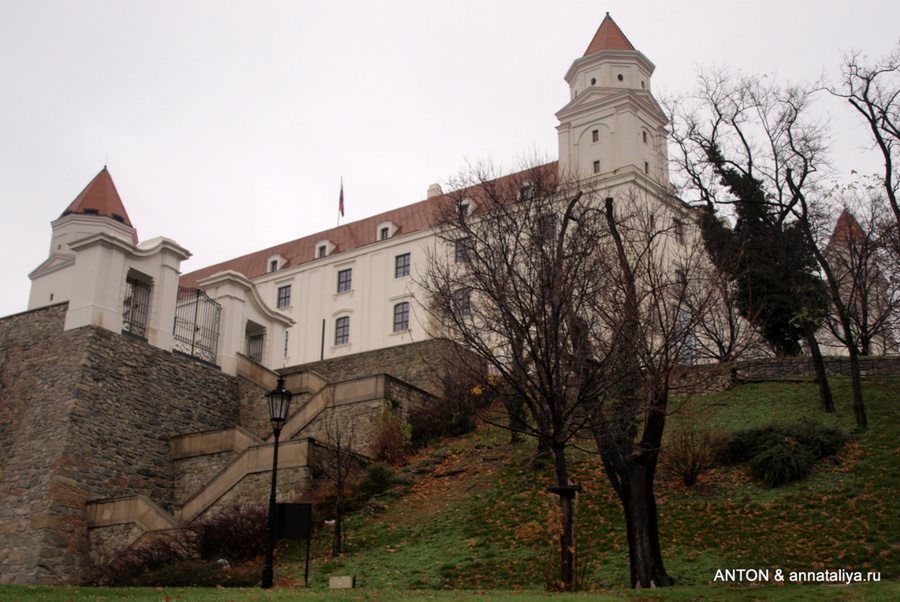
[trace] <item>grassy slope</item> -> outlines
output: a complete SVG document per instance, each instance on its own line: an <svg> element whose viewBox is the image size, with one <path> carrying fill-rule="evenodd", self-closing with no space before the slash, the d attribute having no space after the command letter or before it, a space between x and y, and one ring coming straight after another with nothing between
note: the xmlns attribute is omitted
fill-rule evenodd
<svg viewBox="0 0 900 602"><path fill-rule="evenodd" d="M785 571L838 569L882 572L882 579L900 578L900 506L894 499L900 489L900 438L895 429L900 420L900 379L880 379L867 382L866 392L872 429L847 445L835 464L819 465L810 480L770 491L751 481L744 468L720 469L706 474L698 485L689 489L664 476L659 479L658 494L663 549L668 571L683 585L709 585L717 569L740 568L781 569ZM313 544L316 558L311 572L316 583L324 583L328 575L355 574L363 586L397 588L541 588L552 550L553 504L545 489L551 474L530 464L532 445L508 446L505 433L483 428L479 432L425 451L400 476L411 484L392 493L403 498L382 498L348 522L348 553L337 560L325 557L327 532ZM729 431L777 422L793 422L803 415L853 433L849 382L837 378L833 384L839 412L830 416L819 413L813 384L770 383L748 385L686 404L683 413L706 420L718 430ZM586 487L578 506L579 549L587 587L623 588L628 582L627 546L619 503L594 455L574 452L574 479ZM284 560L300 561L297 551L285 551Z"/></svg>
<svg viewBox="0 0 900 602"><path fill-rule="evenodd" d="M667 569L679 585L653 593L628 591L628 558L621 509L594 455L573 451L574 479L586 488L578 501L578 548L587 590L604 590L611 598L666 599L843 599L900 600L900 582L883 582L900 578L900 505L896 500L900 478L900 379L877 379L865 383L871 430L848 445L835 464L819 465L810 480L771 491L752 482L743 468L719 469L707 474L690 490L661 474L657 486L663 550ZM400 474L399 485L347 520L347 553L336 560L328 557L330 530L320 530L314 538L311 589L303 597L361 599L506 597L501 591L532 590L524 599L539 598L553 552L554 504L544 488L550 483L550 471L531 462L532 443L509 446L506 433L485 427L474 433L422 451ZM822 415L818 410L813 384L755 384L685 403L682 414L707 421L715 430L730 431L807 416L852 433L849 382L834 381L838 414ZM299 590L107 590L0 587L0 600L86 600L107 599L276 600ZM882 584L846 588L814 585L735 588L712 580L717 568L881 571ZM306 545L285 544L276 559L276 585L290 586L302 579ZM356 574L359 589L343 594L325 592L329 576Z"/></svg>

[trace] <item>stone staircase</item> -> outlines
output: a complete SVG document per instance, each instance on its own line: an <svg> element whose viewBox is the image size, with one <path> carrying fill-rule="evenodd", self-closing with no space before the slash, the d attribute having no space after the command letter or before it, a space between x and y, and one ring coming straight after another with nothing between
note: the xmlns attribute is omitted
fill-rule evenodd
<svg viewBox="0 0 900 602"><path fill-rule="evenodd" d="M127 525L139 528L139 539L148 533L173 529L192 521L217 504L244 503L263 503L267 499L274 447L274 436L270 435L264 440L241 426L182 435L171 438L170 459L178 465L180 474L175 504L170 511L143 495L131 495L92 501L87 503L87 525L92 530ZM376 427L376 419L387 403L390 407L426 402L432 396L385 374L332 383L310 370L285 376L285 384L300 400L283 427L279 444L278 463L280 487L284 476L294 476L294 485L302 485L310 475L310 466L314 462L316 442L314 436L323 434L317 420L329 406L344 419L356 418L372 431ZM278 375L243 357L237 373L263 390L272 390L276 385ZM354 450L366 455L366 441Z"/></svg>

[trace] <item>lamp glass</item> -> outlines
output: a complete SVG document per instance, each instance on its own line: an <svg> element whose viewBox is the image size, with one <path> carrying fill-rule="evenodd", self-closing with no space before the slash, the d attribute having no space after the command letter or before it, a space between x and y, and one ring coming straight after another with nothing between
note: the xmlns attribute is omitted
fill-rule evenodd
<svg viewBox="0 0 900 602"><path fill-rule="evenodd" d="M279 377L276 389L267 394L268 401L269 405L270 419L273 423L279 424L284 422L287 419L290 402L292 397L292 393L284 388L284 379Z"/></svg>

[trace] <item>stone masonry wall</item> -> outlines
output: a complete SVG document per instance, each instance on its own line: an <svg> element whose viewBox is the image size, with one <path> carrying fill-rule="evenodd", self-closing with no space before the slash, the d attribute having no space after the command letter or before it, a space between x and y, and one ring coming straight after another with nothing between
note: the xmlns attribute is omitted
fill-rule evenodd
<svg viewBox="0 0 900 602"><path fill-rule="evenodd" d="M175 504L182 505L206 484L239 454L233 451L211 454L176 460L174 463L176 471L175 496Z"/></svg>
<svg viewBox="0 0 900 602"><path fill-rule="evenodd" d="M390 403L382 399L336 405L334 409L328 407L299 432L295 438L309 437L326 446L335 446L340 442L341 446L367 456L373 456L382 415L386 411L392 411Z"/></svg>
<svg viewBox="0 0 900 602"><path fill-rule="evenodd" d="M37 311L11 316L0 321L0 583L35 583L54 575L54 565L77 564L77 558L87 552L87 545L72 534L84 532L84 496L75 483L58 469L60 462L70 462L65 453L70 410L66 401L77 396L82 354L68 348L72 335L61 331L67 303Z"/></svg>
<svg viewBox="0 0 900 602"><path fill-rule="evenodd" d="M332 383L355 378L385 373L435 395L440 394L441 388L441 372L446 368L446 363L443 359L442 348L448 343L432 340L393 347L301 365L278 371L285 375L311 369Z"/></svg>
<svg viewBox="0 0 900 602"><path fill-rule="evenodd" d="M811 357L789 357L787 358L770 358L748 361L737 362L735 366L737 378L741 380L763 380L785 378L815 378L815 372ZM892 356L885 357L874 357L860 358L860 372L863 377L900 375L900 357ZM850 376L850 360L846 357L825 357L826 370L829 376Z"/></svg>
<svg viewBox="0 0 900 602"><path fill-rule="evenodd" d="M0 476L0 583L60 583L74 578L87 564L88 544L85 511L86 501L142 493L168 509L175 500L175 467L169 459L169 439L174 435L233 426L238 420L238 387L234 379L207 365L154 348L141 340L92 326L64 332L65 304L3 318L0 326Z"/></svg>

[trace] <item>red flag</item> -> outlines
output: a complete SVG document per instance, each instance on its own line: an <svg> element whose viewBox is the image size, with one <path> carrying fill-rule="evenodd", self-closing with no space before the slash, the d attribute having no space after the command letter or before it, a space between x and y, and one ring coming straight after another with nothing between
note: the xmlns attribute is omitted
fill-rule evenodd
<svg viewBox="0 0 900 602"><path fill-rule="evenodd" d="M344 214L344 196L343 185L341 181L341 186L339 202L339 208L340 214L343 218Z"/></svg>

